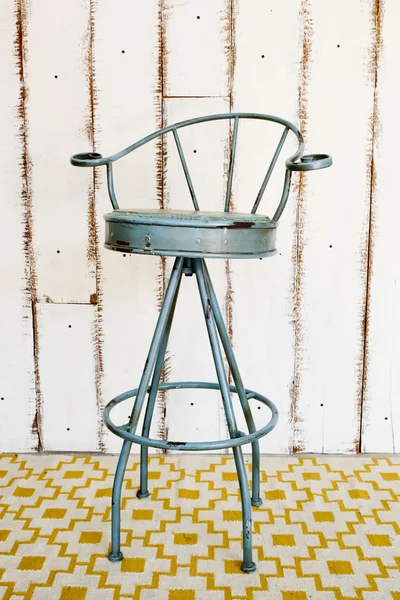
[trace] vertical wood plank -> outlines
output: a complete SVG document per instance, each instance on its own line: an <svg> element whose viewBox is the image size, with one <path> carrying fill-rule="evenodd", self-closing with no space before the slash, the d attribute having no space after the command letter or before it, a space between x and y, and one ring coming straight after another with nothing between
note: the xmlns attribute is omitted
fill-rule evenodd
<svg viewBox="0 0 400 600"><path fill-rule="evenodd" d="M205 114L229 112L231 32L230 1L224 0L187 0L178 4L162 0L163 35L163 75L164 123L171 123ZM184 277L182 283L170 340L168 370L169 380L206 380L217 381L195 279ZM193 127L180 131L180 136L201 210L223 210L226 185L224 174L229 127L228 121ZM170 392L166 404L166 436L170 439L217 439L226 435L226 427L219 393L193 390L183 392ZM164 161L164 202L170 208L192 209L192 204L172 136L166 141ZM223 261L209 260L209 268L220 300L223 305L226 283ZM173 262L167 259L166 268L168 273ZM196 339L196 353L193 355L193 335ZM190 328L184 327L183 323L190 323Z"/></svg>
<svg viewBox="0 0 400 600"><path fill-rule="evenodd" d="M28 134L25 116L25 90L24 51L23 46L26 42L26 4L18 2L5 2L0 5L1 34L0 39L0 78L2 85L0 96L0 164L0 185L2 192L2 217L4 225L0 241L0 251L2 258L0 266L0 276L3 286L0 296L0 325L1 335L0 356L0 452L15 452L32 451L38 447L38 433L36 420L36 406L32 295L31 261L33 257L31 241L29 161Z"/></svg>
<svg viewBox="0 0 400 600"><path fill-rule="evenodd" d="M363 352L370 196L370 120L373 113L374 75L370 71L370 53L374 38L372 15L375 2L361 0L350 4L342 0L330 5L330 11L317 0L303 0L304 34L300 107L300 117L309 150L313 152L326 151L334 156L335 166L329 170L301 176L297 194L299 206L296 289L296 365L294 395L294 448L315 452L352 452L358 450L363 368Z"/></svg>
<svg viewBox="0 0 400 600"><path fill-rule="evenodd" d="M94 16L95 36L94 40L95 132L96 149L105 155L115 152L157 129L161 126L160 99L160 80L162 76L160 64L161 28L159 17L159 3L155 0L146 2L119 0L112 4L98 3ZM98 230L101 266L98 298L101 303L101 354L104 373L101 402L105 404L115 395L138 386L158 314L158 296L163 286L163 267L160 258L129 255L103 250L104 227L103 214L112 210L106 188L105 173L101 172L96 193ZM159 200L157 172L159 157L157 144L148 144L115 165L115 179L116 193L121 207L140 208L159 208ZM160 401L156 408L151 435L156 436L163 432L163 407ZM121 440L106 430L105 446L108 451L120 452ZM126 422L132 405L128 400L116 415Z"/></svg>
<svg viewBox="0 0 400 600"><path fill-rule="evenodd" d="M49 319L53 326L47 327L47 311L38 307L40 300L48 306L53 303L96 303L96 256L91 250L91 219L89 187L92 183L93 175L89 170L80 173L69 164L69 156L80 149L88 148L88 122L90 118L90 95L87 84L87 56L90 49L91 13L89 4L85 7L79 2L54 4L32 0L27 23L26 86L29 91L26 95L26 120L29 126L31 203L35 226L34 248L36 253L34 318L38 310L43 320L34 321L35 351L38 356L41 341L46 349L57 347L57 364L52 364L49 350L43 359L36 358L40 372L40 380L45 382L45 392L40 394L37 421L46 422L47 430L42 429L40 442L48 449L58 450L82 448L81 442L73 436L62 436L57 422L45 417L44 412L55 418L54 399L58 398L57 410L67 416L72 407L68 394L59 394L59 379L61 367L73 370L77 367L74 354L56 338L54 319ZM94 426L95 436L87 435L85 449L99 450L96 434L99 415L88 392L88 381L82 396L76 395L77 403L84 402L88 431ZM96 379L90 365L94 356L90 346L83 344L82 348L89 353L80 356L79 366L87 365L94 387ZM92 337L92 323L83 318L81 335L84 339ZM43 35L44 22L50 24L48 37ZM46 334L42 335L40 329L43 324ZM50 315L65 314L56 311ZM71 85L74 93L71 97Z"/></svg>
<svg viewBox="0 0 400 600"><path fill-rule="evenodd" d="M227 96L229 81L228 73L230 66L229 56L230 26L229 2L225 0L183 0L177 4L171 0L163 0L163 15L166 33L166 45L164 51L164 66L166 77L164 88L164 96Z"/></svg>
<svg viewBox="0 0 400 600"><path fill-rule="evenodd" d="M169 380L174 381L217 381L216 375L195 276L183 277L170 340ZM226 185L225 154L229 133L229 121L220 121L193 126L180 130L180 137L195 191L201 210L223 210ZM169 392L166 408L166 428L169 439L190 441L213 440L226 437L225 420L219 392L194 390ZM165 100L165 120L167 124L197 116L218 113L229 112L229 98L177 98ZM190 196L173 138L169 136L166 145L166 194L169 208L192 209ZM226 282L225 277L224 261L209 259L207 263L220 304L223 307ZM168 260L168 270L172 263Z"/></svg>
<svg viewBox="0 0 400 600"><path fill-rule="evenodd" d="M245 386L268 396L279 407L280 419L276 429L260 441L262 452L284 452L289 451L291 432L290 413L294 363L294 340L293 317L294 296L293 285L293 248L295 244L295 220L296 200L292 189L291 196L278 228L277 255L263 260L231 260L233 296L232 317L233 344ZM270 0L249 3L239 0L235 9L235 67L233 85L233 110L258 112L281 116L297 123L298 73L301 56L300 1ZM239 128L233 195L235 210L249 212L254 202L282 131L281 127L257 121L241 121ZM283 186L284 168L283 162L296 146L290 135L257 212L271 217L279 201ZM269 410L253 402L253 413L258 428L270 419ZM236 398L235 407L238 415L242 411ZM238 427L246 427L242 418Z"/></svg>
<svg viewBox="0 0 400 600"><path fill-rule="evenodd" d="M98 423L96 416L95 364L92 348L92 333L95 307L69 304L39 304L38 312L39 332L39 341L41 349L41 386L43 397L43 448L49 451L99 451Z"/></svg>
<svg viewBox="0 0 400 600"><path fill-rule="evenodd" d="M400 452L400 408L398 400L400 391L400 347L398 336L400 325L400 300L399 285L400 253L397 245L399 208L394 191L397 187L397 175L394 163L400 130L398 122L398 109L400 93L396 84L400 52L397 23L400 17L400 7L395 0L382 1L377 5L376 22L376 54L372 57L376 62L376 104L373 124L374 140L372 171L372 198L370 256L370 273L368 303L365 378L365 391L362 420L362 452Z"/></svg>
<svg viewBox="0 0 400 600"><path fill-rule="evenodd" d="M50 0L32 0L30 9L27 62L27 83L29 92L27 116L29 120L32 167L33 207L35 218L35 246L37 258L38 299L56 302L78 302L89 303L96 286L94 272L95 266L88 250L89 243L88 224L88 191L92 176L90 170L73 168L68 161L72 154L90 148L87 133L87 123L89 116L89 95L86 82L87 72L87 49L89 38L90 3L83 3L78 0L65 0L55 3ZM49 24L44 34L44 23Z"/></svg>

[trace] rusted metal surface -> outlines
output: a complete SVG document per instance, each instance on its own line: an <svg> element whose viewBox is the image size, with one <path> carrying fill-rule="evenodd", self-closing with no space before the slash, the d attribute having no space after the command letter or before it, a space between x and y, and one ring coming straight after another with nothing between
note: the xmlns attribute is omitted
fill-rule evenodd
<svg viewBox="0 0 400 600"><path fill-rule="evenodd" d="M104 215L106 223L105 232L105 248L121 252L174 256L177 251L183 256L194 257L201 255L219 258L247 258L262 257L274 255L276 251L276 223L263 219L260 214L257 223L252 227L225 227L211 226L212 213L210 213L210 222L204 227L201 219L197 220L198 226L187 225L188 221L176 219L170 219L170 224L166 225L162 215L156 214L152 217L152 222L143 224L139 222L143 214L139 212L125 216L121 219L114 218L113 212Z"/></svg>
<svg viewBox="0 0 400 600"><path fill-rule="evenodd" d="M19 99L17 109L19 132L22 149L22 153L20 165L21 173L21 199L23 210L24 229L23 236L23 248L25 259L25 278L26 302L32 313L33 347L36 398L36 404L32 427L32 433L37 439L36 450L40 452L43 448L43 437L42 426L43 414L39 362L39 331L37 309L37 286L36 263L33 241L34 231L32 201L33 197L32 176L32 165L29 147L29 124L27 114L27 104L29 93L26 82L26 72L28 45L27 32L27 22L29 10L29 0L16 0L14 5L15 19L15 28L14 49L19 79Z"/></svg>
<svg viewBox="0 0 400 600"><path fill-rule="evenodd" d="M96 285L96 304L93 334L93 342L95 362L95 381L97 405L97 422L99 451L105 451L104 434L104 429L102 417L103 404L102 391L102 381L104 374L103 356L102 307L101 266L99 243L98 225L96 215L96 195L100 185L100 175L98 169L93 169L93 177L88 192L88 235L87 258L95 275ZM96 118L97 98L94 50L95 40L95 19L97 0L90 0L88 25L86 41L86 70L88 97L88 110L86 130L88 141L92 151L96 153Z"/></svg>
<svg viewBox="0 0 400 600"><path fill-rule="evenodd" d="M187 442L172 441L170 441L166 443L169 445L167 446L176 447L186 446Z"/></svg>
<svg viewBox="0 0 400 600"><path fill-rule="evenodd" d="M206 311L206 319L209 320L211 315L211 305L209 297L207 300Z"/></svg>
<svg viewBox="0 0 400 600"><path fill-rule="evenodd" d="M240 228L238 229L250 228L254 227L256 224L255 222L247 221L236 221L226 225L225 229L233 229Z"/></svg>
<svg viewBox="0 0 400 600"><path fill-rule="evenodd" d="M354 443L353 451L361 452L364 410L364 399L368 375L368 367L370 359L369 335L370 313L370 283L373 265L373 259L377 182L377 176L375 162L375 152L377 141L380 135L380 125L378 95L379 63L383 46L382 29L382 24L385 0L372 0L371 27L371 42L368 72L374 90L373 107L369 127L369 143L370 149L367 155L367 195L369 203L369 225L361 251L361 270L365 277L365 302L362 307L361 320L362 326L360 343L361 347L358 368L358 391L357 412L359 423L359 434Z"/></svg>
<svg viewBox="0 0 400 600"><path fill-rule="evenodd" d="M252 520L246 520L245 527L245 535L246 539L250 539L252 530Z"/></svg>
<svg viewBox="0 0 400 600"><path fill-rule="evenodd" d="M293 251L294 273L294 322L295 344L295 359L294 376L291 391L291 400L290 415L292 427L292 453L300 452L305 449L301 425L301 416L299 412L298 400L301 382L303 331L301 310L302 302L302 286L304 275L303 253L305 242L304 236L306 185L306 174L300 171L297 182L297 199L296 239ZM310 62L312 47L313 26L311 13L310 0L302 0L302 53L300 65L298 92L298 111L300 128L302 135L306 137L308 116L307 109L307 96L310 79Z"/></svg>

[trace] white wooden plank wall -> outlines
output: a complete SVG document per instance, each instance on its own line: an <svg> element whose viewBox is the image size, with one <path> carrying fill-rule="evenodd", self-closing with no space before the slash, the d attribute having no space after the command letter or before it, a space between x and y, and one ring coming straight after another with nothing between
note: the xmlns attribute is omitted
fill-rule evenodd
<svg viewBox="0 0 400 600"><path fill-rule="evenodd" d="M163 88L165 124L203 115L229 112L230 106L229 94L230 40L230 14L226 0L186 1L177 4L165 2L163 8L163 18L165 26L164 47L165 58ZM195 277L183 277L170 339L169 356L169 380L174 381L217 381ZM201 210L224 210L225 153L229 138L229 122L223 121L180 130L179 134ZM173 440L214 440L226 437L225 419L219 392L188 390L169 392L166 403L166 435ZM173 137L166 138L165 177L165 197L170 208L183 208L191 210L193 206ZM209 267L220 302L224 301L226 283L224 261L209 260ZM173 261L168 260L170 268Z"/></svg>
<svg viewBox="0 0 400 600"><path fill-rule="evenodd" d="M368 344L366 350L365 381L365 392L363 406L363 419L362 450L366 452L384 451L391 452L400 450L400 405L399 401L400 385L400 346L399 342L400 320L399 278L400 274L400 251L397 243L398 233L397 229L399 208L396 199L397 172L394 162L394 150L399 140L398 106L400 98L399 89L395 85L400 55L400 49L396 24L400 16L400 5L395 2L385 2L377 16L377 63L374 131L375 135L373 173L370 269L368 296L367 327Z"/></svg>
<svg viewBox="0 0 400 600"><path fill-rule="evenodd" d="M1 259L0 329L1 333L0 356L0 435L2 451L32 451L38 447L35 377L33 313L31 299L35 294L34 267L32 260L32 236L30 163L24 107L25 73L25 59L23 48L27 35L23 27L23 8L8 2L0 5L0 47L2 59L0 63L0 76L2 84L0 95L0 160L1 209L4 226L0 237Z"/></svg>
<svg viewBox="0 0 400 600"><path fill-rule="evenodd" d="M64 0L56 4L49 1L30 0L27 24L26 82L27 86L26 110L31 161L32 203L34 230L33 249L36 261L37 287L36 294L37 338L41 399L41 443L44 450L99 449L98 438L99 417L96 405L95 378L91 332L95 309L90 300L96 292L95 257L89 250L91 243L90 200L88 191L94 175L81 168L76 181L72 176L74 170L65 158L75 152L75 147L86 147L88 143L88 123L90 112L87 90L88 67L86 60L89 44L90 9L77 0L71 2ZM43 22L53 23L47 34L43 36Z"/></svg>
<svg viewBox="0 0 400 600"><path fill-rule="evenodd" d="M306 98L303 102L302 124L310 151L319 153L324 146L335 156L335 165L326 172L305 174L297 193L298 213L298 238L296 284L296 356L294 398L295 427L294 444L300 450L336 452L358 451L360 438L360 410L362 390L365 309L370 195L370 120L373 112L374 79L370 72L370 53L374 38L372 15L375 3L336 1L327 12L318 0L309 0L305 5L307 55L302 65Z"/></svg>
<svg viewBox="0 0 400 600"><path fill-rule="evenodd" d="M160 50L159 3L155 0L144 3L139 0L119 0L115 3L97 2L94 8L94 64L92 84L96 95L96 105L94 119L94 136L96 149L105 155L114 153L161 126L161 95L159 66ZM104 233L103 214L112 210L108 196L105 174L101 170L96 193L99 259L98 297L100 313L97 335L101 346L102 360L98 367L100 380L101 407L116 395L138 386L158 313L160 291L164 288L164 262L159 258L120 254L104 250L102 246ZM157 176L157 145L145 146L115 165L115 187L120 207L160 208L160 182ZM104 428L103 441L105 449L116 452L120 450L122 441ZM131 407L129 401L114 410L116 422L127 422ZM163 408L159 403L154 418L154 427L151 434L157 436L159 429L163 430ZM140 447L135 446L132 451L138 451Z"/></svg>
<svg viewBox="0 0 400 600"><path fill-rule="evenodd" d="M1 90L0 97L0 177L2 205L0 324L0 451L119 451L121 444L102 424L102 408L114 396L138 385L173 260L105 252L103 214L110 210L104 170L74 169L69 163L70 154L91 149L109 155L166 124L198 115L234 111L264 112L284 117L301 126L309 152L330 152L335 165L329 170L294 177L290 198L278 229L277 256L267 260L208 261L245 385L269 396L278 406L281 419L275 431L260 442L263 452L391 452L400 450L399 369L400 365L398 272L396 176L393 161L397 147L398 68L400 49L396 27L400 14L397 0L339 0L328 5L317 0L147 0L88 0L5 0L0 7ZM121 208L191 208L191 201L172 137L146 145L114 166L116 191ZM216 380L195 278L183 277L163 380ZM194 391L159 394L152 430L153 437L194 440L226 437L226 424L218 393ZM229 154L229 123L223 121L181 131L180 136L201 208L223 209ZM281 132L277 125L240 122L232 201L235 211L250 211ZM285 160L296 146L289 137L259 210L271 216L281 195ZM129 401L115 411L116 421L126 421L130 411ZM261 408L253 415L260 426L268 417L268 409Z"/></svg>
<svg viewBox="0 0 400 600"><path fill-rule="evenodd" d="M280 413L279 427L260 441L262 451L284 453L291 451L291 397L293 386L294 352L293 299L293 251L296 235L296 204L293 184L290 198L278 228L277 254L274 258L254 261L242 260L232 261L233 311L233 339L234 347L245 384L248 388L260 391L276 403ZM239 111L267 112L283 116L294 122L298 122L298 99L299 69L302 48L301 1L261 0L255 3L240 3L235 16L236 56L233 109ZM282 131L280 126L250 121L240 123L233 193L235 209L239 211L250 211L260 187ZM281 195L284 175L284 161L294 150L296 144L290 135L263 198L258 212L272 216ZM260 427L269 420L269 409L253 402L255 423Z"/></svg>

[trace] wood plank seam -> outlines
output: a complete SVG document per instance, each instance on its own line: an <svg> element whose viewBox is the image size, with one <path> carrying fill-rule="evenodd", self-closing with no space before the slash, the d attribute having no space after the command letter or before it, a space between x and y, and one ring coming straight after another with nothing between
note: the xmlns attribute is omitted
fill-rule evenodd
<svg viewBox="0 0 400 600"><path fill-rule="evenodd" d="M364 398L366 393L370 355L369 340L371 288L370 288L373 263L375 212L375 207L377 191L377 186L375 160L375 152L380 130L378 96L379 68L383 44L382 29L382 23L384 7L384 0L373 0L371 20L373 33L372 38L370 63L369 67L370 75L373 79L374 90L373 107L370 122L370 152L367 158L367 167L369 182L369 226L366 243L366 254L364 259L366 274L365 306L363 326L363 352L361 370L360 394L358 407L359 423L359 436L355 444L355 451L360 452L362 447Z"/></svg>
<svg viewBox="0 0 400 600"><path fill-rule="evenodd" d="M23 207L24 219L23 247L25 259L25 278L27 306L32 310L33 348L36 403L31 429L33 435L37 437L36 451L41 451L43 447L43 433L42 428L43 416L42 393L41 395L39 356L40 352L39 345L39 334L37 310L37 285L36 262L33 241L34 231L32 197L33 193L32 184L32 164L29 147L29 126L26 106L28 95L26 76L27 55L28 49L27 22L29 11L28 0L15 0L14 10L15 14L15 31L14 50L19 78L19 100L17 110L19 125L19 135L22 141L21 174L21 199Z"/></svg>
<svg viewBox="0 0 400 600"><path fill-rule="evenodd" d="M228 83L229 105L231 113L234 105L234 79L236 59L235 30L235 13L236 11L235 0L227 0L227 27L229 51L227 58L227 73ZM230 342L233 346L233 321L234 299L233 274L230 260L226 258L225 263L226 286L225 303L225 324L228 334ZM232 122L230 122L230 130L229 141L226 150L226 163L228 168L229 163L230 149L232 142ZM232 374L225 358L225 363L228 373L228 382L232 385ZM234 211L235 207L232 190L229 205L229 210ZM224 413L221 415L225 432L228 434L228 427ZM231 450L226 450L227 454Z"/></svg>
<svg viewBox="0 0 400 600"><path fill-rule="evenodd" d="M102 382L104 374L103 357L102 304L101 263L100 257L98 227L96 216L96 197L100 182L100 177L98 169L93 169L93 178L88 193L88 260L93 266L95 272L96 286L96 302L90 302L96 304L93 333L93 344L95 360L95 380L97 411L97 420L98 442L99 449L104 453L105 449L104 436L105 432L102 413L103 409ZM95 60L94 55L95 33L95 20L96 0L90 0L87 45L86 66L89 106L87 125L87 137L93 152L96 152L96 121L97 93L95 79Z"/></svg>
<svg viewBox="0 0 400 600"><path fill-rule="evenodd" d="M157 97L156 100L158 111L159 129L164 127L164 96L167 73L166 31L167 15L165 4L165 0L159 0L158 23L158 77L156 93ZM157 197L160 210L166 208L165 185L165 180L167 153L163 135L157 141ZM167 260L164 255L159 258L159 272L157 284L157 293L156 297L158 310L161 310L167 283ZM166 425L167 401L167 391L160 391L158 394L158 401L160 404L159 419L157 423L157 431L160 438L164 440L168 438L168 433ZM160 383L168 383L171 367L169 349L167 348L163 367L161 372ZM167 453L167 451L162 450L161 453Z"/></svg>
<svg viewBox="0 0 400 600"><path fill-rule="evenodd" d="M291 448L293 453L305 451L305 442L302 438L301 425L301 419L298 405L299 393L301 382L302 354L302 341L303 335L301 311L302 307L302 285L304 274L303 252L305 243L304 234L306 178L304 173L300 173L297 186L297 203L296 232L293 255L294 271L294 318L295 356L293 384L291 390L291 402L290 417L292 428L292 435ZM298 94L298 109L299 127L305 138L307 133L308 109L307 96L310 79L310 61L312 49L312 41L313 29L310 4L309 0L302 0L301 8L302 20L302 54L300 64Z"/></svg>

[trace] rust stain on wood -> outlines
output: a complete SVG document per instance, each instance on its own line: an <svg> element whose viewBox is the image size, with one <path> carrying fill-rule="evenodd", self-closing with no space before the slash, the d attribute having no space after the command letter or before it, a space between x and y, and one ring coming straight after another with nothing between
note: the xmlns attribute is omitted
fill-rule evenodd
<svg viewBox="0 0 400 600"><path fill-rule="evenodd" d="M299 397L301 381L303 345L302 304L302 288L305 275L303 257L304 250L306 243L304 235L306 205L306 179L303 172L298 174L297 194L296 238L293 253L293 258L295 274L294 295L294 323L295 345L295 358L294 377L291 390L291 401L290 418L292 426L292 453L304 451L305 447L301 425L302 421L299 410ZM300 69L298 91L298 109L300 129L305 136L307 132L308 114L308 90L310 79L310 61L312 49L313 25L310 4L310 0L302 0L301 8L302 28L302 54L300 62Z"/></svg>
<svg viewBox="0 0 400 600"><path fill-rule="evenodd" d="M89 264L93 271L96 283L96 293L91 295L90 300L95 306L95 312L92 337L94 349L95 367L95 382L97 409L97 433L99 449L102 453L106 450L104 440L103 409L104 405L102 395L102 380L104 372L103 362L102 297L101 274L101 262L99 244L98 226L96 216L96 194L99 187L99 171L95 167L88 191L88 237L87 256ZM97 92L95 82L95 65L94 56L96 0L90 0L88 25L86 37L86 56L85 60L88 97L88 113L86 127L87 136L92 152L96 152L96 124ZM95 298L96 302L91 301Z"/></svg>
<svg viewBox="0 0 400 600"><path fill-rule="evenodd" d="M227 85L228 95L230 99L230 110L232 110L234 87L234 81L236 62L236 18L237 8L235 4L236 0L226 0L225 16L224 19L223 26L226 37L225 38L225 53L227 69Z"/></svg>
<svg viewBox="0 0 400 600"><path fill-rule="evenodd" d="M37 294L37 284L36 263L33 242L33 225L32 164L29 147L29 125L27 113L27 103L29 92L26 81L27 47L27 38L28 0L15 0L14 6L15 22L14 52L19 78L19 95L17 109L19 132L22 147L20 163L21 175L21 199L23 210L23 247L25 259L25 286L27 307L31 310L32 317L34 370L36 401L35 411L31 427L32 434L37 438L35 449L39 451L43 450L42 420L43 414L43 407L40 380L39 359L39 339L37 305L38 301Z"/></svg>
<svg viewBox="0 0 400 600"><path fill-rule="evenodd" d="M236 60L236 31L235 27L236 17L236 9L235 0L227 0L226 5L225 27L226 35L226 49L225 53L227 66L227 83L229 98L230 111L233 112L234 98L234 80ZM230 343L233 344L233 316L234 302L233 275L230 259L225 259L225 265L226 287L224 307L225 311L225 321ZM230 150L232 146L232 137L233 133L232 126L232 122L230 121L229 139L225 151L225 159L224 172L225 182L227 182L230 159ZM231 371L226 361L225 361L228 377L228 383L232 384L233 380ZM229 210L234 212L235 208L232 190L229 205ZM228 434L228 428L224 412L222 412L226 431Z"/></svg>
<svg viewBox="0 0 400 600"><path fill-rule="evenodd" d="M384 0L372 0L371 21L371 44L369 54L368 74L373 88L373 107L369 122L369 138L366 169L367 173L367 201L369 205L369 221L361 251L361 272L365 278L365 296L361 311L360 357L357 365L358 377L357 404L357 416L359 424L358 436L354 441L353 451L360 452L362 448L362 437L363 421L367 407L364 402L367 384L369 360L370 291L370 282L373 266L374 234L376 221L376 205L377 177L375 161L375 152L377 141L380 137L381 127L379 116L378 89L379 64L383 46L382 25L384 10Z"/></svg>
<svg viewBox="0 0 400 600"><path fill-rule="evenodd" d="M167 67L166 34L166 27L168 16L166 0L159 0L158 13L158 74L155 94L157 125L160 129L164 127L164 95L166 87ZM156 173L157 199L159 208L162 209L166 208L165 186L167 151L163 135L157 139L156 162ZM159 257L159 273L157 279L157 294L156 298L158 310L160 310L163 302L167 283L166 278L166 274L167 262L166 257ZM167 435L166 422L167 400L167 391L163 390L158 393L159 410L158 429L158 434L160 438L165 440ZM170 357L167 350L160 378L160 383L165 383L169 380L170 370ZM166 449L161 451L166 454Z"/></svg>

